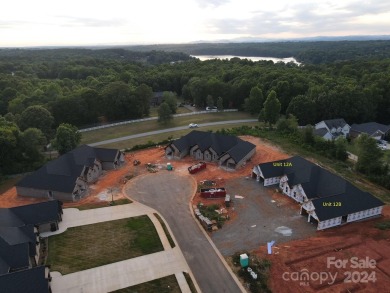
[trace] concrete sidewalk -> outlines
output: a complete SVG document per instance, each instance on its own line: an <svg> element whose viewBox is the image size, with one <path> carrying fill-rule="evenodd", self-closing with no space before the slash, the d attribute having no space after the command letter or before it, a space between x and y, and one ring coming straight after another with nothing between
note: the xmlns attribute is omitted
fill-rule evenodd
<svg viewBox="0 0 390 293"><path fill-rule="evenodd" d="M59 231L42 233L41 237L47 237L65 232L68 228L108 221L145 215L149 217L153 223L158 233L165 251L163 251L94 268L66 275L62 275L58 272L51 272L52 278L51 286L54 293L61 292L84 292L82 293L108 292L135 285L171 275L175 275L182 292L185 293L191 293L190 289L184 277L183 272L188 272L191 276L196 287L198 287L191 271L169 227L164 220L165 224L176 244L175 248L172 249L164 231L160 223L153 213L157 213L157 211L142 204L134 202L129 204L81 211L75 208L64 209L63 221L59 223Z"/></svg>
<svg viewBox="0 0 390 293"><path fill-rule="evenodd" d="M54 293L87 292L100 293L104 293L132 286L152 280L172 275L178 274L184 277L182 272L188 270L187 262L181 256L180 249L177 247L168 251L163 251L119 262L62 276L58 273L52 273L52 289ZM186 292L191 292L186 282L180 282L179 284L183 293Z"/></svg>
<svg viewBox="0 0 390 293"><path fill-rule="evenodd" d="M139 203L134 202L134 203L109 207L105 207L81 211L76 208L68 208L63 210L62 222L59 223L59 230L52 232L47 232L41 233L41 237L46 237L62 233L68 228L80 226L126 218L139 216L143 215L152 214L157 211Z"/></svg>

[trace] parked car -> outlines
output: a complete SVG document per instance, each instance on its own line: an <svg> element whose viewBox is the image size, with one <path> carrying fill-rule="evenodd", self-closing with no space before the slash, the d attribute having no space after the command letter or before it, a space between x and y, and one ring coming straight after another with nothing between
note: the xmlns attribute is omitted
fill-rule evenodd
<svg viewBox="0 0 390 293"><path fill-rule="evenodd" d="M381 140L377 140L377 146L382 149L387 149L387 141Z"/></svg>
<svg viewBox="0 0 390 293"><path fill-rule="evenodd" d="M189 126L189 128L197 128L198 126L198 124L192 123L190 123Z"/></svg>
<svg viewBox="0 0 390 293"><path fill-rule="evenodd" d="M206 107L206 111L217 111L217 107L213 106L215 107Z"/></svg>

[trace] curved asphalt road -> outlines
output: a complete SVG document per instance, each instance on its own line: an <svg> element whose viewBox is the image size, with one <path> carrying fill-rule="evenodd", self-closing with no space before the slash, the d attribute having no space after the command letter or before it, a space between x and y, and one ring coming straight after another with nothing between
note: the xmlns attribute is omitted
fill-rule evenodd
<svg viewBox="0 0 390 293"><path fill-rule="evenodd" d="M174 172L160 171L158 176L151 174L134 178L125 186L125 192L133 199L157 210L162 215L169 225L195 277L200 288L203 293L235 293L242 292L202 232L190 213L189 207L188 203L195 188L195 183L190 176L180 175Z"/></svg>
<svg viewBox="0 0 390 293"><path fill-rule="evenodd" d="M148 132L137 134L127 136L114 139L107 140L89 144L89 146L96 146L113 143L126 140L147 136L164 133L180 130L188 129L188 126L180 126L182 127L178 127L160 130ZM199 127L218 125L231 124L240 123L255 122L259 120L255 119L247 119L245 120L235 120L223 121L207 123L202 124L198 124Z"/></svg>

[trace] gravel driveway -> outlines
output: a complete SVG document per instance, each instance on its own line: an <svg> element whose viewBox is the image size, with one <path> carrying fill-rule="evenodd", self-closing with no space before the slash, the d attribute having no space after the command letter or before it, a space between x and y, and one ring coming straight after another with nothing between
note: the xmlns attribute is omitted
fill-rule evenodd
<svg viewBox="0 0 390 293"><path fill-rule="evenodd" d="M234 220L228 221L219 231L212 233L212 239L220 251L224 256L228 256L238 251L258 249L260 245L263 245L275 239L276 244L294 239L300 239L309 237L314 235L316 231L316 227L306 221L307 217L299 216L298 202L294 208L293 200L287 199L272 201L271 195L267 192L265 187L254 179L238 178L227 181L226 188L227 192L231 195L234 202L233 206L238 215ZM235 194L245 197L242 199L234 199Z"/></svg>

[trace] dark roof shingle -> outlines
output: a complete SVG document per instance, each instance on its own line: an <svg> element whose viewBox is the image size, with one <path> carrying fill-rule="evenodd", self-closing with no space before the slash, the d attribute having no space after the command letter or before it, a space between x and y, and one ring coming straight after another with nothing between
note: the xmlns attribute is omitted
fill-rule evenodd
<svg viewBox="0 0 390 293"><path fill-rule="evenodd" d="M390 131L390 125L385 125L374 122L367 122L369 123L357 124L352 124L351 128L351 132L352 131L363 133L367 133L368 135L372 135L379 130L380 131L385 134L386 133Z"/></svg>
<svg viewBox="0 0 390 293"><path fill-rule="evenodd" d="M343 118L340 118L336 119L324 120L324 122L328 127L329 129L334 128L343 127L347 124L345 120Z"/></svg>
<svg viewBox="0 0 390 293"><path fill-rule="evenodd" d="M75 149L46 164L36 171L26 176L19 181L15 186L44 190L49 190L67 193L72 193L75 187L76 181L79 176L81 176L84 167L91 167L96 159L105 162L114 162L118 151L117 149L94 148L86 145L82 145Z"/></svg>
<svg viewBox="0 0 390 293"><path fill-rule="evenodd" d="M49 293L49 282L46 278L45 273L45 266L40 266L29 269L11 273L6 274L0 276L0 291L8 293Z"/></svg>
<svg viewBox="0 0 390 293"><path fill-rule="evenodd" d="M180 152L196 145L199 147L202 152L210 148L216 152L218 156L222 156L226 153L230 154L235 161L238 162L247 155L248 151L249 152L256 146L248 142L242 140L234 136L228 135L218 134L209 132L205 132L194 130L177 140L173 141L172 143Z"/></svg>

